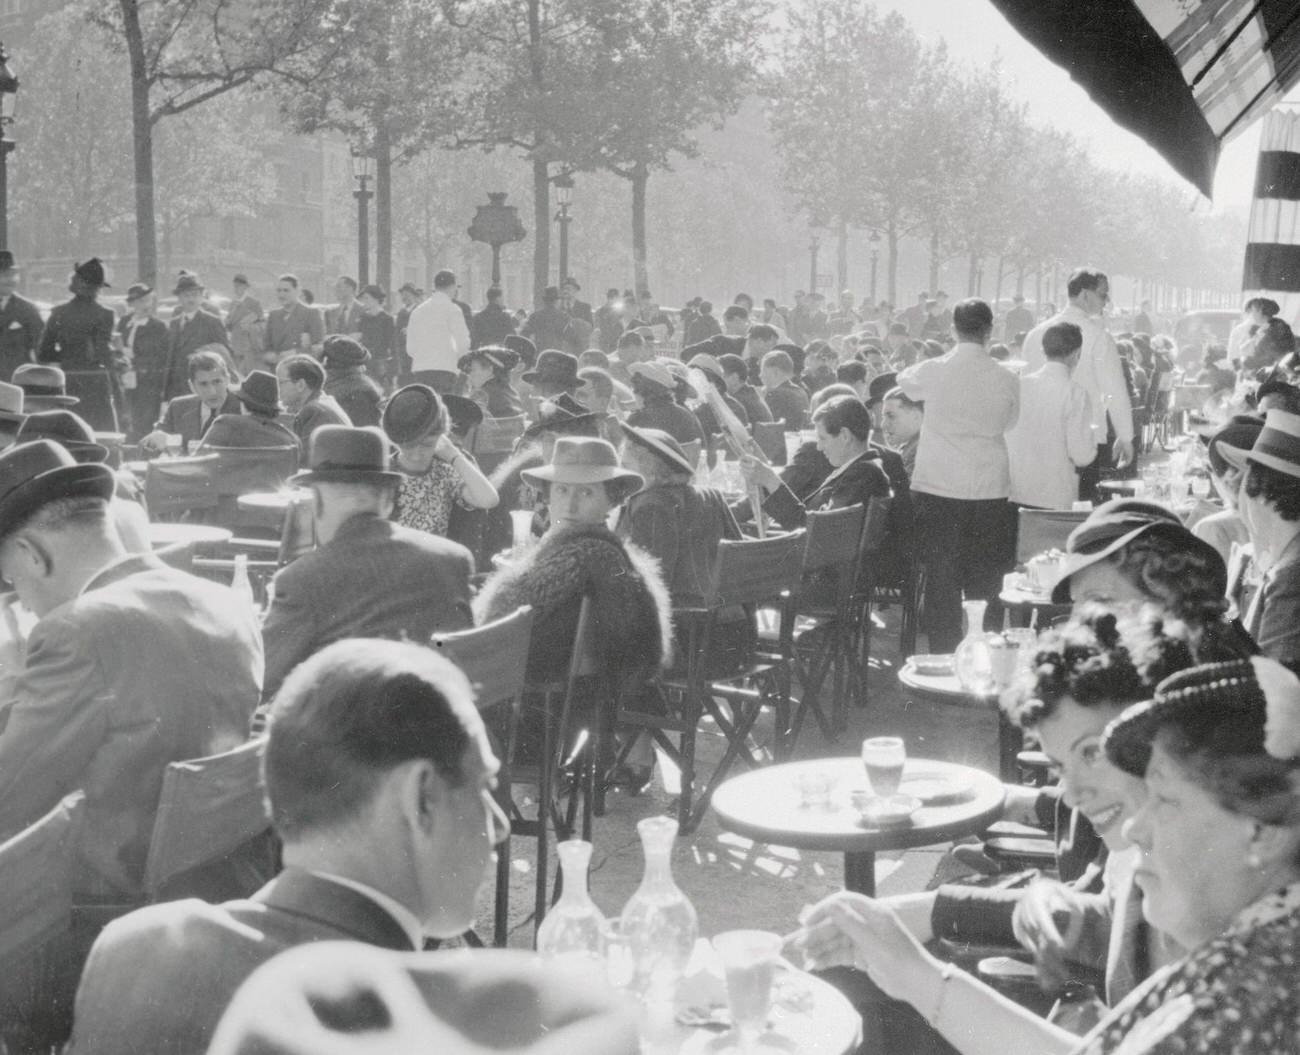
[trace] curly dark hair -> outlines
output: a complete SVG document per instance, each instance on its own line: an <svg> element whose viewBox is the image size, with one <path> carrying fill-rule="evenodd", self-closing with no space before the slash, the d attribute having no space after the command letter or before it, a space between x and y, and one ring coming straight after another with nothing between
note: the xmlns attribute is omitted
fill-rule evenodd
<svg viewBox="0 0 1300 1055"><path fill-rule="evenodd" d="M1289 522L1300 520L1300 480L1270 467L1250 462L1244 478L1243 487L1246 495L1252 498L1260 498L1273 507L1281 518Z"/></svg>
<svg viewBox="0 0 1300 1055"><path fill-rule="evenodd" d="M1024 729L1032 729L1056 711L1061 701L1067 698L1084 707L1135 703L1150 698L1156 685L1165 677L1195 664L1190 631L1185 625L1161 615L1154 607L1146 607L1138 616L1122 622L1113 610L1091 605L1060 628L1049 632L1039 641L1030 673L1002 697L1002 707L1010 721Z"/></svg>
<svg viewBox="0 0 1300 1055"><path fill-rule="evenodd" d="M1154 602L1162 606L1170 615L1199 629L1221 622L1228 605L1225 595L1226 571L1221 557L1207 547L1190 547L1186 545L1186 533L1151 530L1140 535L1107 559L1127 580Z"/></svg>

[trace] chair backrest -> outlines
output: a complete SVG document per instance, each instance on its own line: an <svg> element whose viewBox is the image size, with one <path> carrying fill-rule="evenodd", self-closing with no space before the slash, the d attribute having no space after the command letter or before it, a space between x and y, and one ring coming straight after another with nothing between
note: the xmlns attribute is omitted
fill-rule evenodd
<svg viewBox="0 0 1300 1055"><path fill-rule="evenodd" d="M434 637L431 644L463 670L475 688L477 708L486 711L504 703L510 703L522 696L534 613L532 607L524 606L502 618L475 628Z"/></svg>
<svg viewBox="0 0 1300 1055"><path fill-rule="evenodd" d="M837 567L852 563L858 556L862 542L866 512L864 505L856 504L840 509L811 512L807 515L805 526L805 541L802 559L802 570L806 573L824 568Z"/></svg>
<svg viewBox="0 0 1300 1055"><path fill-rule="evenodd" d="M271 447L210 447L205 449L217 455L215 485L217 496L236 496L262 491L275 490L285 485L288 479L298 468L300 457L299 448L292 446Z"/></svg>
<svg viewBox="0 0 1300 1055"><path fill-rule="evenodd" d="M763 603L797 587L801 573L801 557L806 533L802 530L765 539L725 540L719 541L713 581L708 602L710 608L725 606Z"/></svg>
<svg viewBox="0 0 1300 1055"><path fill-rule="evenodd" d="M511 417L497 418L485 418L475 428L469 443L470 452L477 457L483 455L507 455L511 453L517 440L523 434L528 422L523 414Z"/></svg>
<svg viewBox="0 0 1300 1055"><path fill-rule="evenodd" d="M0 901L0 959L31 950L66 930L71 922L74 855L84 796L78 791L65 798L41 819L0 845L0 887L6 894Z"/></svg>
<svg viewBox="0 0 1300 1055"><path fill-rule="evenodd" d="M218 501L215 479L217 456L203 455L198 457L178 459L157 459L146 463L145 500L151 517L193 510L215 509Z"/></svg>
<svg viewBox="0 0 1300 1055"><path fill-rule="evenodd" d="M281 568L291 563L299 557L315 549L317 544L314 515L314 499L309 495L295 495L285 509L281 531L280 546L277 558L277 562Z"/></svg>
<svg viewBox="0 0 1300 1055"><path fill-rule="evenodd" d="M244 843L265 831L270 824L265 807L260 765L266 748L266 738L257 738L219 755L172 763L165 769L162 789L145 868L144 887L151 897L170 879L197 866L221 859Z"/></svg>
<svg viewBox="0 0 1300 1055"><path fill-rule="evenodd" d="M1034 556L1051 549L1064 549L1069 535L1090 514L1086 511L1027 509L1021 508L1018 514L1018 529L1016 553L1016 563L1023 563Z"/></svg>
<svg viewBox="0 0 1300 1055"><path fill-rule="evenodd" d="M767 423L755 423L752 427L752 435L756 444L771 464L782 466L787 465L786 430L782 422L771 422Z"/></svg>

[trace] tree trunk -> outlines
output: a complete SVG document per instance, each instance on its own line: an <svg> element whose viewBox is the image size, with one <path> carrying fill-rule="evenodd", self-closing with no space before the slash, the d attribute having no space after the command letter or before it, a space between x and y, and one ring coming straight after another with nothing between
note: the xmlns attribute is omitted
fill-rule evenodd
<svg viewBox="0 0 1300 1055"><path fill-rule="evenodd" d="M540 307L543 302L543 293L549 282L550 218L550 185L548 163L534 158L533 164L534 222L534 250L533 307Z"/></svg>
<svg viewBox="0 0 1300 1055"><path fill-rule="evenodd" d="M632 225L634 288L638 295L644 291L650 290L648 275L647 253L646 196L648 177L648 168L643 162L637 162L633 167L631 182L632 186Z"/></svg>
<svg viewBox="0 0 1300 1055"><path fill-rule="evenodd" d="M162 261L163 267L162 274L167 275L175 274L173 259L173 240L172 236L173 218L164 211L161 228L162 238Z"/></svg>
<svg viewBox="0 0 1300 1055"><path fill-rule="evenodd" d="M996 282L992 299L995 311L998 302L1001 296L1001 291L1005 268L1005 255L999 255Z"/></svg>
<svg viewBox="0 0 1300 1055"><path fill-rule="evenodd" d="M931 233L930 246L930 254L928 283L930 296L933 297L939 287L940 259L939 261L940 242L937 230Z"/></svg>
<svg viewBox="0 0 1300 1055"><path fill-rule="evenodd" d="M836 295L848 288L848 246L849 228L846 220L841 219L838 226L837 237L837 278Z"/></svg>
<svg viewBox="0 0 1300 1055"><path fill-rule="evenodd" d="M898 235L896 230L892 223L886 227L888 252L887 273L888 300L895 310L899 310L899 303L897 295Z"/></svg>
<svg viewBox="0 0 1300 1055"><path fill-rule="evenodd" d="M968 269L967 296L973 297L979 296L978 283L978 275L980 258L977 252L972 251L969 258Z"/></svg>
<svg viewBox="0 0 1300 1055"><path fill-rule="evenodd" d="M153 128L150 107L150 84L137 0L119 0L131 72L133 150L137 239L137 258L136 276L148 285L157 285L157 253L153 158Z"/></svg>
<svg viewBox="0 0 1300 1055"><path fill-rule="evenodd" d="M374 149L375 159L375 257L377 283L386 291L392 290L392 157L391 142L386 122L381 119L375 131Z"/></svg>

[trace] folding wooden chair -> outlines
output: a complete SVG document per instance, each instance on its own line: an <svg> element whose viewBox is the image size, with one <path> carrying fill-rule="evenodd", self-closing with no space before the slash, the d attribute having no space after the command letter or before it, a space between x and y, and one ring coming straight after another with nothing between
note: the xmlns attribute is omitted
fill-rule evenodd
<svg viewBox="0 0 1300 1055"><path fill-rule="evenodd" d="M288 480L297 470L300 459L300 452L296 445L252 448L232 447L209 447L203 449L218 456L213 479L218 502L216 510L205 519L236 531L252 525L254 521L239 511L237 501L241 495L278 490L286 486Z"/></svg>
<svg viewBox="0 0 1300 1055"><path fill-rule="evenodd" d="M889 527L889 516L893 499L882 497L874 497L868 500L864 522L854 590L849 605L851 625L852 655L845 692L836 699L841 709L849 698L855 699L860 709L868 706L868 677L872 629L872 605L876 595L876 570L879 565ZM914 646L921 583L919 569L915 560L912 565L916 570L905 580L903 590L903 624L899 636L905 638L910 629ZM841 712L835 716L836 727L842 729L846 724L845 715Z"/></svg>
<svg viewBox="0 0 1300 1055"><path fill-rule="evenodd" d="M1026 562L1031 558L1050 549L1064 549L1069 535L1089 514L1085 511L1032 509L1023 508L1018 511L1016 558L1018 564Z"/></svg>
<svg viewBox="0 0 1300 1055"><path fill-rule="evenodd" d="M195 457L171 459L161 458L146 463L145 501L151 520L177 519L185 513L213 511L217 508L217 493L215 483L217 456L207 454Z"/></svg>
<svg viewBox="0 0 1300 1055"><path fill-rule="evenodd" d="M38 821L0 845L0 887L6 894L0 901L0 974L3 978L4 1007L0 1007L0 1040L9 1051L54 1050L70 1031L73 995L84 952L72 943L73 907L73 877L77 831L82 820L84 795L77 790Z"/></svg>
<svg viewBox="0 0 1300 1055"><path fill-rule="evenodd" d="M793 599L798 587L804 531L799 531L762 540L720 541L711 589L702 608L677 609L674 614L686 633L685 671L661 679L668 711L666 715L649 714L620 705L617 724L643 729L681 769L679 819L683 832L695 829L715 789L738 759L755 765L746 742L762 709L771 708L775 723L774 754L783 759L789 752L790 701L793 660ZM781 628L766 650L761 651L753 624L739 668L720 677L709 675L709 662L723 611L739 606L751 611L763 606L777 610ZM695 755L699 721L706 714L712 717L728 741L722 758L701 788L696 786Z"/></svg>
<svg viewBox="0 0 1300 1055"><path fill-rule="evenodd" d="M826 740L834 740L837 732L834 717L842 712L842 700L848 684L854 644L851 608L863 540L866 511L859 503L842 509L808 513L805 525L805 537L800 570L800 585L794 609L794 655L800 686L800 697L794 707L789 735L789 746L792 751L806 717L811 713ZM830 715L823 709L820 697L826 678L834 673Z"/></svg>
<svg viewBox="0 0 1300 1055"><path fill-rule="evenodd" d="M525 605L507 616L479 627L433 638L432 644L460 667L474 686L478 710L499 741L499 760L501 764L495 798L508 817L514 812L511 791L511 765L518 725L519 710L524 690L528 652L533 620L533 610ZM509 915L510 834L497 851L493 944L501 948L507 944ZM544 878L541 897L545 898Z"/></svg>
<svg viewBox="0 0 1300 1055"><path fill-rule="evenodd" d="M275 867L265 846L253 849L249 846L270 829L260 767L266 746L265 738L257 738L221 754L173 763L167 766L144 873L144 889L150 901L166 900L181 886L188 893L203 891L212 880L201 872L219 867L231 873L220 881L244 888L243 895L268 878Z"/></svg>

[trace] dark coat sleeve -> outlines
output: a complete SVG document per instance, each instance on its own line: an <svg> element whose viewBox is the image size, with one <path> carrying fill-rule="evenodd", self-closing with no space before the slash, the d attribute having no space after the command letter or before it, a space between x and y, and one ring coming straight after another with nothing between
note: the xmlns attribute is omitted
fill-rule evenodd
<svg viewBox="0 0 1300 1055"><path fill-rule="evenodd" d="M288 673L311 654L318 635L315 619L318 607L310 587L310 575L302 574L303 566L291 565L276 575L274 582L274 597L262 629L265 658L264 697L268 699L274 696Z"/></svg>

